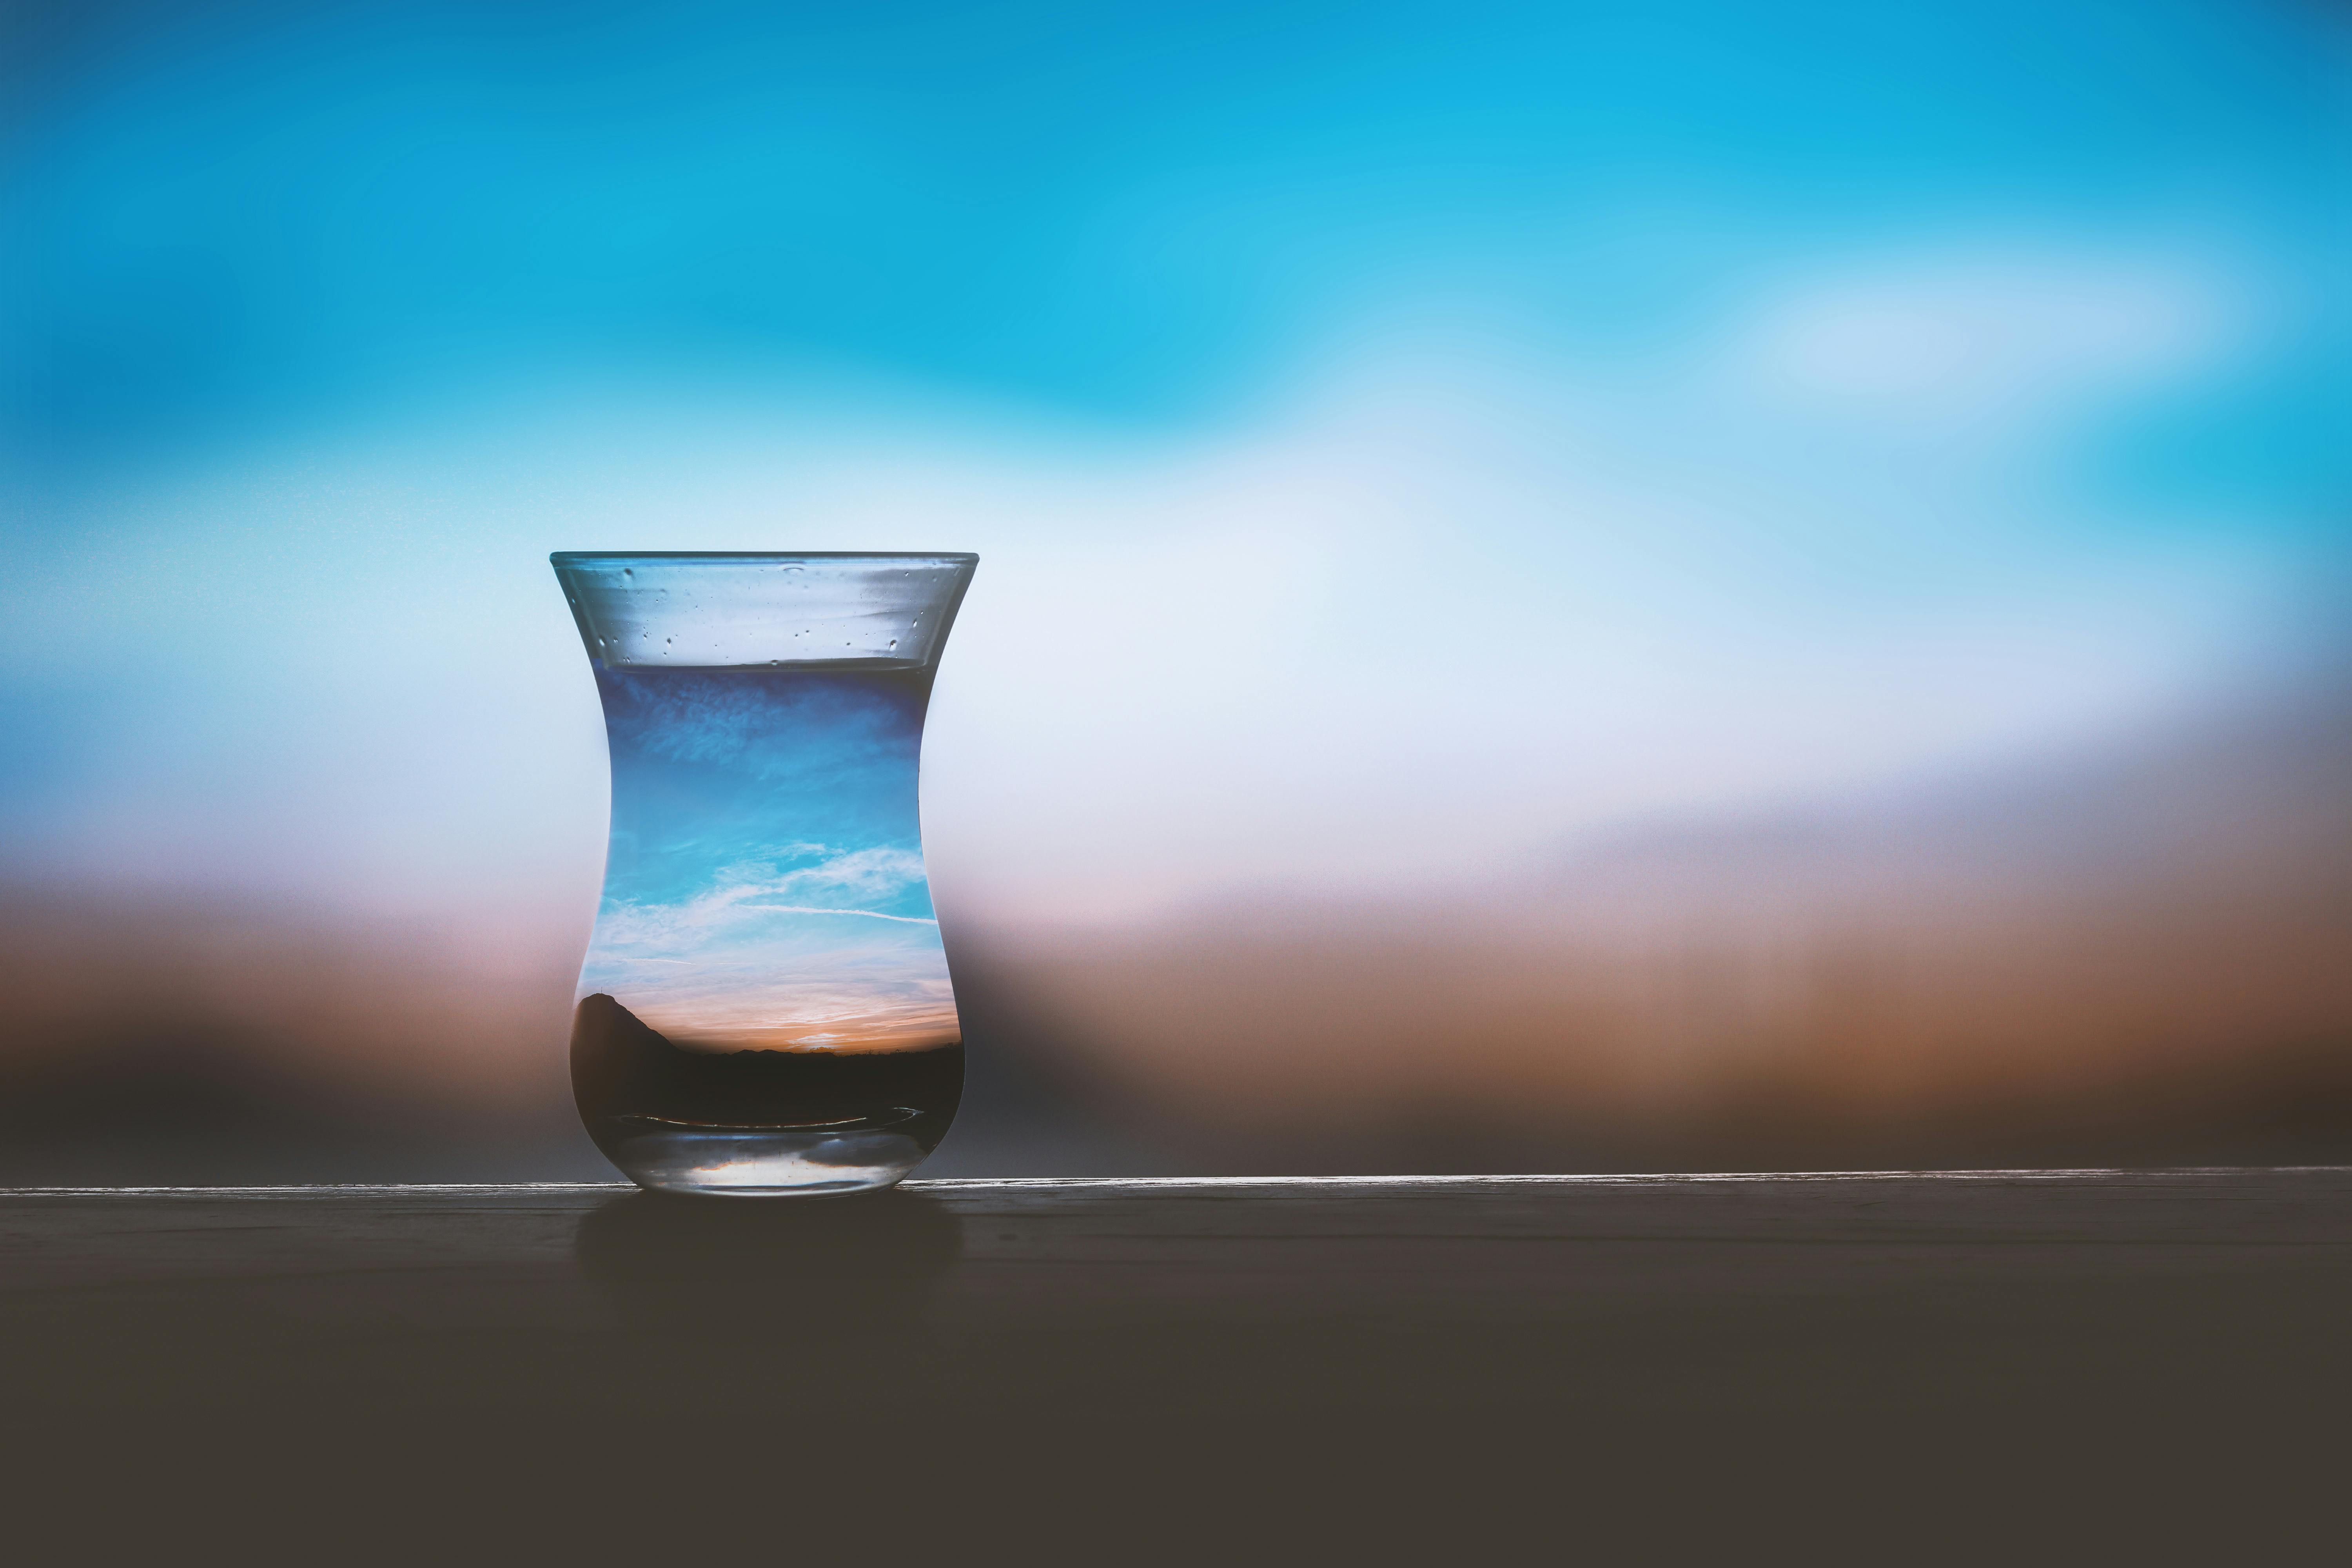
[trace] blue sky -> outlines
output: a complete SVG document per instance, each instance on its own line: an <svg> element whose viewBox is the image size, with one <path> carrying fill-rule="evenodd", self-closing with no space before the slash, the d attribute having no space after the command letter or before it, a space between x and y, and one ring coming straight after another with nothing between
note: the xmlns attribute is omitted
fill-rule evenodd
<svg viewBox="0 0 2352 1568"><path fill-rule="evenodd" d="M602 904L579 994L606 993L675 1042L761 1048L933 1046L958 1030L943 952L925 879L915 784L922 724L919 698L904 688L796 673L599 670L610 734L615 812Z"/></svg>
<svg viewBox="0 0 2352 1568"><path fill-rule="evenodd" d="M704 890L717 868L764 858L803 860L868 850L920 857L915 776L923 724L919 698L904 689L803 676L782 687L763 675L600 671L616 791L627 809L615 819L616 838L626 837L607 890L635 902L680 903ZM927 919L932 913L919 879L911 885L892 884L872 907L885 913Z"/></svg>
<svg viewBox="0 0 2352 1568"><path fill-rule="evenodd" d="M2342 27L2296 0L1783 5L91 5L16 8L29 94L16 114L7 173L16 225L14 340L37 454L80 464L463 393L468 381L558 378L585 363L689 375L719 365L842 363L1108 421L1215 420L1399 296L1467 294L1508 303L1521 329L1587 354L1642 354L1700 328L1739 278L1869 234L1987 220L2114 229L2212 226L2259 249L2289 288L2314 282L2344 237L2333 200L2346 156Z"/></svg>
<svg viewBox="0 0 2352 1568"><path fill-rule="evenodd" d="M2347 46L2341 13L2301 0L1731 5L70 5L12 9L0 322L19 598L4 852L16 874L147 888L195 886L425 914L462 903L501 929L562 924L603 833L594 703L542 560L551 548L979 549L985 563L944 666L929 758L934 883L970 908L1095 919L1252 882L1327 889L1511 872L1612 824L2042 763L2291 684L2340 622L2345 489Z"/></svg>

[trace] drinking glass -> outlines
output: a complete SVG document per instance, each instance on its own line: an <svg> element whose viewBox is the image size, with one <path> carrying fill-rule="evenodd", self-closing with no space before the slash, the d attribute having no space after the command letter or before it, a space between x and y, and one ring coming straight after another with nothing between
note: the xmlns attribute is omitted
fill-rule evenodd
<svg viewBox="0 0 2352 1568"><path fill-rule="evenodd" d="M740 1195L845 1193L895 1184L936 1147L958 1106L963 1076L961 1032L923 859L917 798L920 742L934 671L978 558L970 554L561 553L551 558L580 630L603 702L612 764L611 828L601 903L576 994L570 1061L578 1109L596 1145L631 1179L654 1191Z"/></svg>

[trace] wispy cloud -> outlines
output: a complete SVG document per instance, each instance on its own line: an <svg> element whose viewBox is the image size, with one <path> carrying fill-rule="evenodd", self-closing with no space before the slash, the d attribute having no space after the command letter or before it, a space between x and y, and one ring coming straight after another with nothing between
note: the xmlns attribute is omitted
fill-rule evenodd
<svg viewBox="0 0 2352 1568"><path fill-rule="evenodd" d="M782 872L772 879L774 888L836 888L866 898L894 893L924 879L924 863L919 853L891 847L876 847L830 856L816 865ZM730 867L720 875L731 879L737 873L756 868ZM803 847L823 853L823 846Z"/></svg>
<svg viewBox="0 0 2352 1568"><path fill-rule="evenodd" d="M787 846L770 860L736 862L718 869L710 884L687 899L667 902L619 901L608 904L600 916L597 940L602 946L690 949L720 940L748 923L779 914L848 916L935 927L935 919L856 907L847 902L820 904L802 901L810 895L829 893L862 903L884 900L923 883L924 867L920 854L890 846L831 854L824 845ZM811 854L825 856L812 866L780 867L776 861Z"/></svg>
<svg viewBox="0 0 2352 1568"><path fill-rule="evenodd" d="M896 915L874 910L763 903L738 905L738 908L771 912L831 916L854 916L918 925L937 926L937 919Z"/></svg>

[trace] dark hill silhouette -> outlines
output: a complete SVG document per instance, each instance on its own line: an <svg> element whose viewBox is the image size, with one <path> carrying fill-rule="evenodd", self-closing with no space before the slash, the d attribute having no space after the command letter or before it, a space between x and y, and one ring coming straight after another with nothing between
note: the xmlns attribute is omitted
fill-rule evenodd
<svg viewBox="0 0 2352 1568"><path fill-rule="evenodd" d="M571 1051L575 1095L583 1121L600 1140L615 1121L656 1121L706 1128L887 1127L931 1148L944 1133L960 1100L964 1068L961 1045L901 1052L713 1051L682 1048L637 1017L610 995L599 993L582 1000L575 1011Z"/></svg>

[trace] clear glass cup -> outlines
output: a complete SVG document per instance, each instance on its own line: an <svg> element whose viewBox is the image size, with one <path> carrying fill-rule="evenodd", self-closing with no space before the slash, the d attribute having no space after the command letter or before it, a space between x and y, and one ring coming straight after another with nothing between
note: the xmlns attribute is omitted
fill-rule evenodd
<svg viewBox="0 0 2352 1568"><path fill-rule="evenodd" d="M602 902L578 986L571 1051L577 1107L597 1146L635 1182L655 1191L744 1195L845 1193L895 1184L937 1146L958 1106L963 1070L961 1027L923 861L918 803L919 749L936 665L978 559L971 554L561 554L551 557L583 637L604 705L612 766L611 830Z"/></svg>

